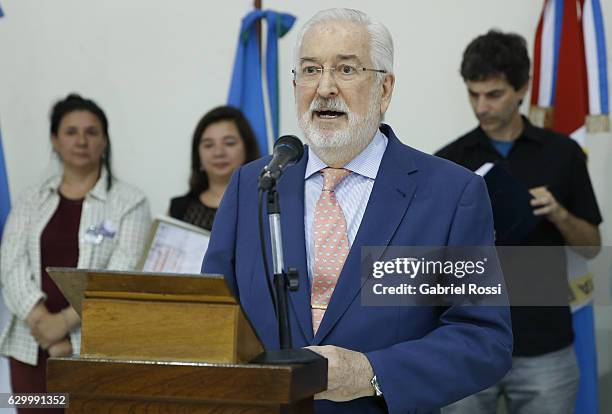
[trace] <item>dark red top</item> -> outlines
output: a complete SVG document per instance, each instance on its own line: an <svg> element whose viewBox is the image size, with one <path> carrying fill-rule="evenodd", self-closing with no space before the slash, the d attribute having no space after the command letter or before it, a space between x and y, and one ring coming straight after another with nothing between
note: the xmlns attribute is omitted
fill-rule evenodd
<svg viewBox="0 0 612 414"><path fill-rule="evenodd" d="M76 267L78 263L79 251L79 240L78 236L83 199L75 200L68 199L60 194L60 202L57 209L44 230L40 238L41 259L42 290L46 293L47 297L45 304L49 312L56 313L70 306L67 301L46 271L46 267Z"/></svg>
<svg viewBox="0 0 612 414"><path fill-rule="evenodd" d="M56 314L70 305L45 270L47 266L64 267L77 267L79 253L78 236L83 200L70 200L60 195L60 202L57 209L45 228L40 238L42 289L47 294L46 306L49 312ZM49 356L47 352L39 347L38 352L38 362L35 367L10 358L11 383L13 392L18 393L42 393L47 392L46 383L46 363ZM33 409L21 408L17 410L20 414L44 412L51 414L64 414L64 409Z"/></svg>

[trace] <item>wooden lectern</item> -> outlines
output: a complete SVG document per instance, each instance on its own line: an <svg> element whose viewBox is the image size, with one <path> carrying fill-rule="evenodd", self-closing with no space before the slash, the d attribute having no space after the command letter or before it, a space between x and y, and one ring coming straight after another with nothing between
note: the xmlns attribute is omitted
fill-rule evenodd
<svg viewBox="0 0 612 414"><path fill-rule="evenodd" d="M221 276L155 274L151 273L99 271L49 267L48 272L67 299L80 315L82 322L81 352L79 356L49 359L47 369L48 391L69 393L69 413L313 413L313 394L326 390L327 384L327 360L301 365L271 365L249 364L250 360L263 351L261 343Z"/></svg>

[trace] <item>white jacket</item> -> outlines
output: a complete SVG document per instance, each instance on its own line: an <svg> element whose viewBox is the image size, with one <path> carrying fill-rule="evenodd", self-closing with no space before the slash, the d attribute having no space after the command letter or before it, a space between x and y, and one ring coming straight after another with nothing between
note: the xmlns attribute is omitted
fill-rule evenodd
<svg viewBox="0 0 612 414"><path fill-rule="evenodd" d="M39 300L47 298L41 289L41 263L40 240L43 231L59 205L58 189L63 174L56 172L36 186L28 189L11 210L3 234L0 255L0 279L2 283L2 291L6 305L13 314L8 324L0 336L0 353L31 365L37 365L38 345L24 320ZM94 187L86 196L83 202L79 231L79 249L78 268L91 269L133 270L141 255L150 226L150 211L148 203L142 191L115 179L111 188L107 192L107 171L103 168L100 178ZM117 231L113 236L107 236L97 243L87 232L89 228L99 228L102 224ZM71 344L75 353L80 351L80 328L70 333Z"/></svg>

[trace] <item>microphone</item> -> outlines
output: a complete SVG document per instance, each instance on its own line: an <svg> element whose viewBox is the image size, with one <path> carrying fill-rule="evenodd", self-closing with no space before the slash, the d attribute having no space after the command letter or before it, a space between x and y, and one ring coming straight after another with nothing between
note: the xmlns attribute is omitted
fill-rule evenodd
<svg viewBox="0 0 612 414"><path fill-rule="evenodd" d="M272 160L263 168L259 178L259 186L260 190L267 191L272 188L283 173L284 169L295 164L302 158L304 150L302 142L296 136L290 135L286 135L280 137L274 144Z"/></svg>

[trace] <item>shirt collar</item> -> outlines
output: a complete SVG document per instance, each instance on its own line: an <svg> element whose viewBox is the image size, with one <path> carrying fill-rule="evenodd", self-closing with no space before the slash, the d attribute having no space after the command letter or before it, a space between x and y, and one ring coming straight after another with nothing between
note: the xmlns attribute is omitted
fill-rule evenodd
<svg viewBox="0 0 612 414"><path fill-rule="evenodd" d="M538 132L537 128L533 126L527 117L521 115L523 122L523 130L520 135L518 139L513 142L515 142L522 139L526 139L538 143L542 143L542 138ZM489 138L479 125L474 131L468 144L469 146L481 144L488 145L491 138Z"/></svg>
<svg viewBox="0 0 612 414"><path fill-rule="evenodd" d="M522 116L524 124L524 128L523 131L522 136L526 138L534 141L540 143L542 143L542 137L536 127L534 127L527 117L523 116Z"/></svg>
<svg viewBox="0 0 612 414"><path fill-rule="evenodd" d="M344 167L352 172L371 179L375 179L388 142L388 139L379 129L367 147ZM305 179L307 179L324 168L329 166L320 159L310 147L308 147L308 161L305 172Z"/></svg>
<svg viewBox="0 0 612 414"><path fill-rule="evenodd" d="M54 169L54 171L43 180L41 187L41 191L53 192L57 192L61 184L63 173L63 169L60 163L59 168ZM94 187L89 193L90 196L102 200L106 200L108 192L107 189L107 180L108 172L104 166L102 166L100 176Z"/></svg>

